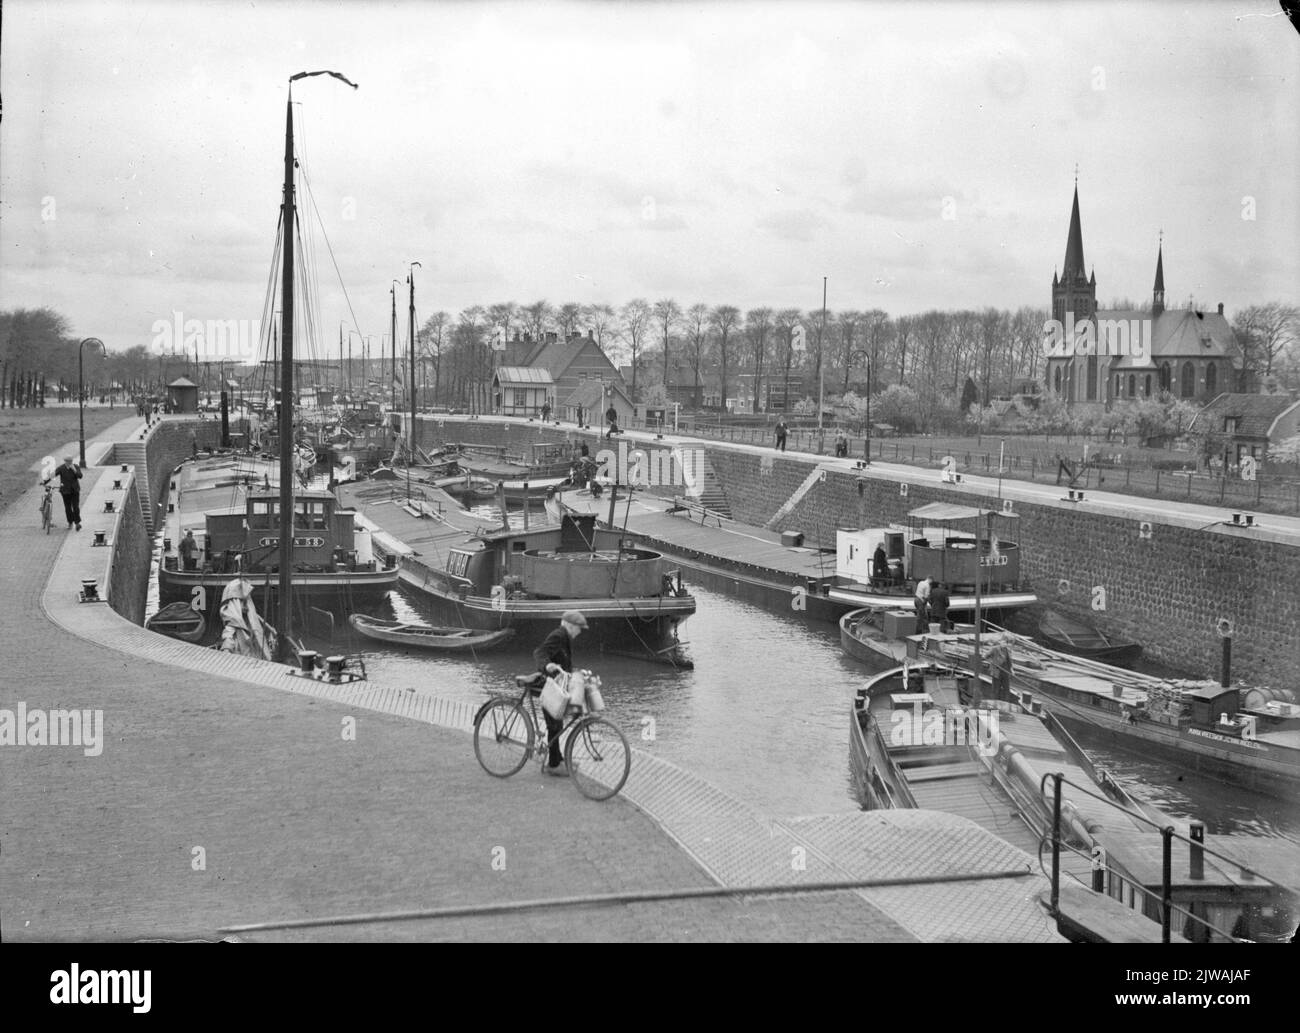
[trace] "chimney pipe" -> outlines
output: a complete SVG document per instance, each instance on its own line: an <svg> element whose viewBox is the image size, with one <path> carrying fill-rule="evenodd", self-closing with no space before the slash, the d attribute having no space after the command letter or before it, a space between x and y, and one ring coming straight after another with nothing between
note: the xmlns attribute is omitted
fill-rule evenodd
<svg viewBox="0 0 1300 1033"><path fill-rule="evenodd" d="M1221 301L1217 306L1217 310L1219 315L1223 315L1224 310L1224 306Z"/></svg>

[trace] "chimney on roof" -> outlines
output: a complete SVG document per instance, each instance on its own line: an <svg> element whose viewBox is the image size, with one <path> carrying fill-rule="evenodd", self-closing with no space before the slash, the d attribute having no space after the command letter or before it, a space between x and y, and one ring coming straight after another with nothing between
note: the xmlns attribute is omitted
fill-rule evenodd
<svg viewBox="0 0 1300 1033"><path fill-rule="evenodd" d="M587 336L589 341L590 340L594 341L594 329L589 328Z"/></svg>
<svg viewBox="0 0 1300 1033"><path fill-rule="evenodd" d="M1221 301L1217 306L1218 315L1222 316L1224 312L1224 306Z"/></svg>

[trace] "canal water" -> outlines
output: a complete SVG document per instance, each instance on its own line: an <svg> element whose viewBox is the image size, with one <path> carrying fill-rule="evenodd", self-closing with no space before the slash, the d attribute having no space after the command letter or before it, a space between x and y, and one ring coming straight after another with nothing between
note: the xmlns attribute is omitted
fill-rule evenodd
<svg viewBox="0 0 1300 1033"><path fill-rule="evenodd" d="M635 660L584 653L581 636L575 644L575 664L600 674L608 712L634 745L695 772L765 815L785 817L856 809L848 767L849 708L853 694L876 670L842 655L837 626L774 613L722 594L692 587L699 609L683 626L683 637L696 668L686 671ZM1177 818L1204 820L1210 833L1281 837L1300 842L1300 808L1297 803L1236 791L1229 786L1080 739L1095 761L1148 801ZM490 690L510 689L513 674L533 671L532 642L512 642L475 656L437 653L378 644L348 630L335 635L331 647L362 655L370 676L378 682L478 704ZM391 594L382 614L437 623L416 597L403 590Z"/></svg>

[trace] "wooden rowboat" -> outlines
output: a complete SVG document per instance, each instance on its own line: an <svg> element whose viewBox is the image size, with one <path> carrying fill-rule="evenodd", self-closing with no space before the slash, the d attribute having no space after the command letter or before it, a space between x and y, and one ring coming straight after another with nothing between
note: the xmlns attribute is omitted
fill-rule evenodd
<svg viewBox="0 0 1300 1033"><path fill-rule="evenodd" d="M355 614L349 617L350 625L360 633L372 639L401 645L440 650L473 650L490 648L514 636L514 628L483 630L449 627L439 627Z"/></svg>
<svg viewBox="0 0 1300 1033"><path fill-rule="evenodd" d="M1141 644L1128 640L1112 637L1089 625L1050 610L1042 617L1039 624L1039 635L1050 647L1059 651L1123 667L1131 667L1140 657L1142 650Z"/></svg>
<svg viewBox="0 0 1300 1033"><path fill-rule="evenodd" d="M164 607L146 622L146 629L190 642L200 642L206 632L206 619L203 613L192 609L190 603L185 601L177 601Z"/></svg>

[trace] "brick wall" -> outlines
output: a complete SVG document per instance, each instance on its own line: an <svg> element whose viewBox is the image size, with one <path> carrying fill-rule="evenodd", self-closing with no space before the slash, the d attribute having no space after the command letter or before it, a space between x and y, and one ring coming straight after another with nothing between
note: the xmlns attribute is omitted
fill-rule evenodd
<svg viewBox="0 0 1300 1033"><path fill-rule="evenodd" d="M143 622L152 562L152 543L145 527L139 504L136 480L132 477L123 498L116 528L113 534L109 603L116 612L136 624Z"/></svg>

